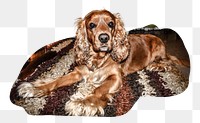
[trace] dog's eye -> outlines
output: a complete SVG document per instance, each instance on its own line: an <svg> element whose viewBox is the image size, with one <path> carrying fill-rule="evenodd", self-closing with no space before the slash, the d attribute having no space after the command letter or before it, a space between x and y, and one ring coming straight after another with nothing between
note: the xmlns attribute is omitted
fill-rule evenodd
<svg viewBox="0 0 200 123"><path fill-rule="evenodd" d="M114 23L113 22L109 22L108 25L111 29L112 28L114 27Z"/></svg>
<svg viewBox="0 0 200 123"><path fill-rule="evenodd" d="M96 24L92 23L90 23L89 26L90 29L92 29L96 27Z"/></svg>

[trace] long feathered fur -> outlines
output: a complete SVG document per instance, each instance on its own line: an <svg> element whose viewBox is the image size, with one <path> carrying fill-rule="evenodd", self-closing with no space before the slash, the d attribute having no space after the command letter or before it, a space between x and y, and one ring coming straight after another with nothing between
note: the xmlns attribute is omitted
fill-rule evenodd
<svg viewBox="0 0 200 123"><path fill-rule="evenodd" d="M87 36L85 22L83 19L80 18L78 19L76 25L77 23L76 39L75 43L74 48L76 63L79 64L87 64L87 60L89 59L90 53L90 45L88 41Z"/></svg>
<svg viewBox="0 0 200 123"><path fill-rule="evenodd" d="M127 34L124 27L124 24L121 19L119 14L117 14L119 13L115 14L115 21L116 25L115 26L115 30L113 40L114 40L113 43L113 49L111 53L111 56L114 61L119 62L123 61L124 60L128 57L129 53L130 45L127 38Z"/></svg>

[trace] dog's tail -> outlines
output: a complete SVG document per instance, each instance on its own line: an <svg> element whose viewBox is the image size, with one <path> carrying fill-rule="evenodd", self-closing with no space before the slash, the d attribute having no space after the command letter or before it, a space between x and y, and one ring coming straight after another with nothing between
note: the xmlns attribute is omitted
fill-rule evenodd
<svg viewBox="0 0 200 123"><path fill-rule="evenodd" d="M168 54L167 55L167 59L170 60L177 65L185 66L186 67L190 67L190 61L189 60L179 59L175 56Z"/></svg>

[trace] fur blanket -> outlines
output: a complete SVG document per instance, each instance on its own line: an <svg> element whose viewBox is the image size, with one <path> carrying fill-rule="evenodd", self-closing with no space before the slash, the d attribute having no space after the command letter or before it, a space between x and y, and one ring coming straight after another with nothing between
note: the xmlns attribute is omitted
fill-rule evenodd
<svg viewBox="0 0 200 123"><path fill-rule="evenodd" d="M21 83L26 82L30 82L35 81L38 79L48 81L55 79L69 73L76 66L74 58L73 47L75 38L68 38L63 40L55 42L40 49L29 58L23 67L20 73L11 90L10 97L11 101L15 104L21 106L25 109L27 113L34 115L73 115L75 111L81 108L78 106L73 106L73 101L81 99L92 93L96 85L82 81L76 83L70 86L59 88L50 93L50 95L38 98L23 98L18 96L17 88ZM140 96L149 96L166 97L176 95L181 93L187 88L190 69L170 63L164 62L162 64L170 66L170 70L166 71L156 71L147 66L146 68L140 71L130 74L123 78L123 85L121 89L114 95L114 100L110 103L103 109L100 109L104 112L104 116L117 116L122 115L129 111ZM164 42L167 48L167 52L181 59L187 60L189 62L188 54L181 39L175 31L168 29L161 29L143 28L139 29L132 30L128 33L140 34L141 33L149 33L157 36L161 38Z"/></svg>

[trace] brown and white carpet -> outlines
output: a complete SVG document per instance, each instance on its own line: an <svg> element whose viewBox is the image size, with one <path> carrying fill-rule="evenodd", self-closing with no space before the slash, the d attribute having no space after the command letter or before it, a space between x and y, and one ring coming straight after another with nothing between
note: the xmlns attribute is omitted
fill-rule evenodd
<svg viewBox="0 0 200 123"><path fill-rule="evenodd" d="M71 109L72 102L77 99L81 99L93 92L95 85L82 81L76 83L71 86L59 88L51 93L50 95L38 98L25 98L19 97L17 92L17 88L21 83L26 82L30 82L38 80L50 81L57 78L69 73L76 65L74 61L74 55L72 50L74 43L75 38L68 38L51 44L44 47L39 50L29 58L23 67L18 77L13 86L10 94L10 98L13 103L22 107L25 109L27 113L35 115L84 115L82 114L74 114L74 110L81 110L77 105L77 109ZM162 63L171 69L164 71L160 71L152 70L149 66L142 70L131 74L123 78L123 85L121 89L114 96L113 102L108 104L103 110L105 116L117 116L122 115L129 111L140 96L149 96L166 97L176 95L181 93L187 88L189 81L189 76L190 68L187 68L170 63L164 62ZM142 29L138 29L132 30L128 33L150 33L155 35L161 38L165 43L167 48L167 52L181 59L183 59L189 62L188 54L182 41L178 34L172 30L168 29L152 29L144 28Z"/></svg>

